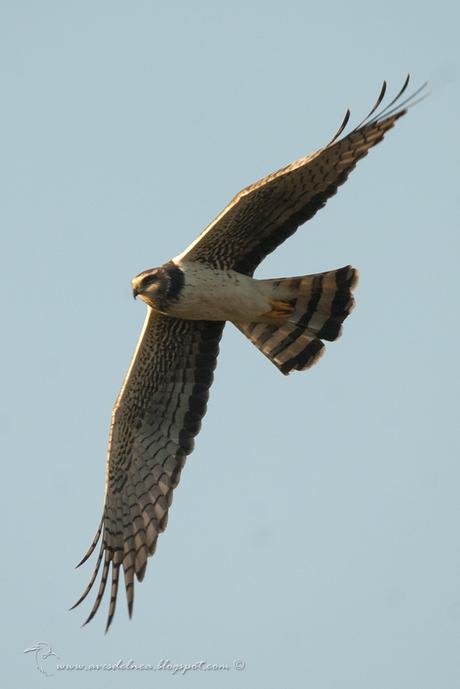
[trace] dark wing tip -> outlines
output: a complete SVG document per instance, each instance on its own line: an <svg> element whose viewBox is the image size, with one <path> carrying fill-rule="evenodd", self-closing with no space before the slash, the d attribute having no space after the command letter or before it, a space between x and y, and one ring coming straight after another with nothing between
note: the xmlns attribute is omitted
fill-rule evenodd
<svg viewBox="0 0 460 689"><path fill-rule="evenodd" d="M372 125L384 118L385 119L404 115L410 107L412 107L426 98L428 94L424 94L420 98L416 98L426 89L428 82L426 81L402 101L400 101L401 96L405 93L410 81L410 74L408 74L402 86L394 98L378 113L371 119L365 122L365 125Z"/></svg>
<svg viewBox="0 0 460 689"><path fill-rule="evenodd" d="M114 610L110 612L108 616L104 633L107 634L113 620L115 610L114 612Z"/></svg>
<svg viewBox="0 0 460 689"><path fill-rule="evenodd" d="M103 517L102 517L95 536L92 542L87 551L83 557L80 561L74 568L78 568L87 561L94 551L101 535L103 524Z"/></svg>
<svg viewBox="0 0 460 689"><path fill-rule="evenodd" d="M409 72L406 77L405 81L398 95L398 98L405 91L410 81L411 76Z"/></svg>
<svg viewBox="0 0 460 689"><path fill-rule="evenodd" d="M132 617L133 612L134 596L134 585L131 585L130 590L126 589L127 601L128 613L130 620Z"/></svg>
<svg viewBox="0 0 460 689"><path fill-rule="evenodd" d="M93 618L100 606L106 586L110 564L109 555L108 557L106 553L106 557L103 570L99 588L93 607L88 617L82 626L84 626L90 622Z"/></svg>
<svg viewBox="0 0 460 689"><path fill-rule="evenodd" d="M387 88L387 84L386 80L384 80L379 94L376 100L376 101L368 114L365 119L366 120L370 118L372 114L376 111L382 102L384 98Z"/></svg>
<svg viewBox="0 0 460 689"><path fill-rule="evenodd" d="M427 97L428 93L423 94L420 98L416 98L427 88L428 82L426 81L409 96L400 102L401 97L406 91L411 78L410 73L408 73L401 88L385 107L378 111L379 107L382 103L387 92L387 80L383 81L379 94L374 104L369 112L363 120L353 129L351 133L355 132L366 126L374 125L383 119L394 117L395 119L405 114L408 108L414 106L422 100ZM338 131L328 145L329 146L335 142L343 132L348 122L351 113L348 109L344 120Z"/></svg>
<svg viewBox="0 0 460 689"><path fill-rule="evenodd" d="M342 133L347 125L350 118L351 113L350 109L347 109L346 113L342 122L338 130L334 136L331 140L328 145L330 145L338 139L338 138Z"/></svg>
<svg viewBox="0 0 460 689"><path fill-rule="evenodd" d="M101 546L96 564L89 582L86 588L81 596L78 600L68 611L75 609L87 596L91 590L93 586L100 568L104 550L102 543Z"/></svg>
<svg viewBox="0 0 460 689"><path fill-rule="evenodd" d="M87 618L82 624L81 626L82 628L88 624L93 618L98 608L94 609L94 606Z"/></svg>
<svg viewBox="0 0 460 689"><path fill-rule="evenodd" d="M84 596L83 595L77 600L78 601L69 608L68 607L68 611L72 611L73 610L84 600Z"/></svg>
<svg viewBox="0 0 460 689"><path fill-rule="evenodd" d="M105 559L98 591L94 605L86 621L82 625L82 627L89 623L94 616L100 605L106 586L109 569L111 560L109 551L105 550L103 544L102 544L94 572L88 585L80 599L72 606L71 610L81 603L87 596L93 585L99 570L103 554L105 553Z"/></svg>
<svg viewBox="0 0 460 689"><path fill-rule="evenodd" d="M112 580L110 598L109 611L105 630L105 634L107 634L115 614L117 600L118 590L119 574L120 564L118 560L118 563L116 555L112 564Z"/></svg>

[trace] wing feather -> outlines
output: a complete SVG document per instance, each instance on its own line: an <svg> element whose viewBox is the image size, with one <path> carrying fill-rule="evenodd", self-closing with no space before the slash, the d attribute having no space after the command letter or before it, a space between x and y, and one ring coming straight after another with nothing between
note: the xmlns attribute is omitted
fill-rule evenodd
<svg viewBox="0 0 460 689"><path fill-rule="evenodd" d="M224 323L178 320L158 314L150 310L134 357L114 408L110 433L103 518L97 533L82 562L90 556L102 535L101 549L90 582L74 608L87 596L95 581L103 560L102 575L95 602L85 624L93 618L100 605L110 575L111 585L107 630L115 613L119 579L119 568L123 568L128 611L131 617L134 597L134 577L142 582L149 557L154 553L159 533L165 530L173 490L177 485L186 457L193 449L194 437L198 432L205 412Z"/></svg>
<svg viewBox="0 0 460 689"><path fill-rule="evenodd" d="M318 211L346 180L358 161L368 153L369 149L380 142L387 131L393 127L396 121L406 113L408 104L425 88L426 83L397 106L393 108L407 88L408 77L397 95L379 114L374 114L383 101L386 90L385 81L373 107L360 125L341 139L337 140L348 122L348 112L342 125L330 144L309 156L305 157L270 175L239 192L224 210L176 260L200 261L221 269L231 269L251 275L262 260Z"/></svg>
<svg viewBox="0 0 460 689"><path fill-rule="evenodd" d="M88 585L74 607L84 600L92 588L102 564L102 575L94 604L85 624L93 618L99 608L110 576L111 586L107 631L115 613L119 581L119 568L123 568L128 611L131 617L134 597L134 577L142 582L149 557L154 553L159 535L166 527L173 490L177 486L186 457L191 452L205 412L224 323L178 320L149 311L137 348L113 411L110 432L103 517L95 537L80 564L90 558L102 535L102 541L96 565ZM232 269L251 275L262 260L318 211L346 180L358 161L369 152L407 111L408 105L424 89L425 85L403 101L399 100L408 86L408 77L396 97L376 115L386 92L385 82L373 107L363 122L340 140L349 118L349 111L333 140L322 149L289 165L241 191L222 212L178 258L203 262L222 269Z"/></svg>

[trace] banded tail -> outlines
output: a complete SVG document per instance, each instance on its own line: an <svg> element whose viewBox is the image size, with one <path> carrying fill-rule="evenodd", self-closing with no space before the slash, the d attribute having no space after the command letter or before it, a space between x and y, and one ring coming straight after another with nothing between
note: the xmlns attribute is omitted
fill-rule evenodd
<svg viewBox="0 0 460 689"><path fill-rule="evenodd" d="M324 347L322 340L334 341L340 336L343 322L353 308L354 302L352 292L358 281L358 271L349 265L337 270L306 276L260 281L272 287L274 307L272 313L277 315L273 322L234 323L256 346L267 357L286 375L293 370L304 370L315 364L323 353Z"/></svg>

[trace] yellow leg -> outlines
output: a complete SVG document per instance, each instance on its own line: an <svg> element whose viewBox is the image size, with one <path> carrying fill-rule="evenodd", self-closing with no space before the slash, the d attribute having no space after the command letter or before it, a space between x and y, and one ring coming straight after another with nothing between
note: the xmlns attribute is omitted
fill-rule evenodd
<svg viewBox="0 0 460 689"><path fill-rule="evenodd" d="M285 318L291 314L294 309L294 305L290 302L283 301L277 300L273 300L270 302L272 309L264 315L273 318Z"/></svg>

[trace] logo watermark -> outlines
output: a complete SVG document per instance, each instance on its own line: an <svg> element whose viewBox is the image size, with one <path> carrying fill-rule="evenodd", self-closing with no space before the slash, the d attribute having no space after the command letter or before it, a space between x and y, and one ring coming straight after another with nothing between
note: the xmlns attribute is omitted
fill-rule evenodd
<svg viewBox="0 0 460 689"><path fill-rule="evenodd" d="M47 662L50 657L54 657L59 660L59 656L54 652L50 644L46 642L38 642L33 646L24 650L24 653L33 653L34 660L36 669L42 674L46 676L52 676L53 673L48 672L44 667L51 668L52 666L52 662Z"/></svg>
<svg viewBox="0 0 460 689"><path fill-rule="evenodd" d="M61 663L56 661L62 660L53 650L50 644L46 642L39 642L30 648L24 650L24 653L34 653L35 668L43 675L48 677L60 672L119 672L140 671L167 672L173 675L185 675L191 672L219 672L244 671L246 667L246 661L236 658L229 663L213 663L202 659L187 663L177 662L167 659L162 659L155 663L144 663L136 662L132 659L127 660L121 659L114 662L98 663ZM50 660L53 656L57 660Z"/></svg>

